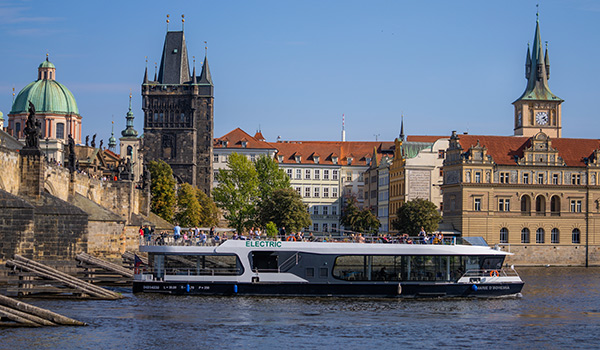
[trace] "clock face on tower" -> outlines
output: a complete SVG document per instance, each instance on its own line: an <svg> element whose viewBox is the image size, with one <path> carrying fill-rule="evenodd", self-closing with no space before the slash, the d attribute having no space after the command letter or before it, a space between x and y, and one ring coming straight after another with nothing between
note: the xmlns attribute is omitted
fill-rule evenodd
<svg viewBox="0 0 600 350"><path fill-rule="evenodd" d="M536 123L539 125L546 125L548 122L548 113L546 112L537 112L536 115Z"/></svg>

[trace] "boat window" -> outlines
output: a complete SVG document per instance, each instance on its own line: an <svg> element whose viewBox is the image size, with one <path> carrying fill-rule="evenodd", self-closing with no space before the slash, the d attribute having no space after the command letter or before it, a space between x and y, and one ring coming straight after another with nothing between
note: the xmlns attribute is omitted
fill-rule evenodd
<svg viewBox="0 0 600 350"><path fill-rule="evenodd" d="M309 278L310 278L314 277L314 268L310 267L311 268L306 268L306 277Z"/></svg>
<svg viewBox="0 0 600 350"><path fill-rule="evenodd" d="M189 275L193 276L210 275L241 275L243 272L243 268L239 259L236 255L232 254L224 255L164 255L164 273L167 275Z"/></svg>
<svg viewBox="0 0 600 350"><path fill-rule="evenodd" d="M271 251L252 251L252 267L253 271L264 272L278 272L279 270L278 260L278 256L275 252Z"/></svg>
<svg viewBox="0 0 600 350"><path fill-rule="evenodd" d="M328 268L320 268L319 277L322 278L327 278L328 276Z"/></svg>
<svg viewBox="0 0 600 350"><path fill-rule="evenodd" d="M335 278L349 281L443 281L456 280L461 277L465 270L466 258L459 256L426 256L372 255L349 255L337 257L333 269L333 275ZM477 268L480 267L477 260Z"/></svg>
<svg viewBox="0 0 600 350"><path fill-rule="evenodd" d="M498 270L502 268L503 260L504 260L504 256L497 257L493 256L491 257L482 257L481 262L481 269L486 270Z"/></svg>

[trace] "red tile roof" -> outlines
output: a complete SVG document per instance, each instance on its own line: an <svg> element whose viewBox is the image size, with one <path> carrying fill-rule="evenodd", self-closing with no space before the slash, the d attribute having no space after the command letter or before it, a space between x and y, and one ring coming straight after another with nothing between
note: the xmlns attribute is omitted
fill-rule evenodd
<svg viewBox="0 0 600 350"><path fill-rule="evenodd" d="M506 165L515 165L514 156L523 157L523 150L531 145L531 138L527 137L501 136L471 135L458 135L459 142L464 151L467 151L471 146L475 146L479 140L480 145L487 148L487 154L490 155L497 164ZM565 162L567 166L585 166L583 159L585 157L590 157L595 150L600 149L600 139L580 139L558 138L556 139L551 139L551 146L559 151L559 155Z"/></svg>
<svg viewBox="0 0 600 350"><path fill-rule="evenodd" d="M441 136L421 135L409 135L406 137L406 141L411 142L424 142L433 143L438 140L441 139L448 139L451 137L449 136Z"/></svg>
<svg viewBox="0 0 600 350"><path fill-rule="evenodd" d="M257 149L274 149L273 144L260 140L255 137L251 136L241 129L237 128L221 137L213 140L213 148L234 148ZM242 141L247 141L246 147L242 147ZM228 141L227 146L223 145L220 141Z"/></svg>
<svg viewBox="0 0 600 350"><path fill-rule="evenodd" d="M378 149L377 156L379 161L382 156L393 144L392 142L370 142L348 141L344 142L338 141L290 141L284 142L271 143L278 151L278 156L283 155L283 164L292 164L296 163L294 155L311 155L308 157L301 157L301 164L314 164L314 156L320 156L319 164L334 164L331 157L338 157L338 164L347 166L348 158L353 158L352 165L367 165L366 158L372 156L374 146Z"/></svg>

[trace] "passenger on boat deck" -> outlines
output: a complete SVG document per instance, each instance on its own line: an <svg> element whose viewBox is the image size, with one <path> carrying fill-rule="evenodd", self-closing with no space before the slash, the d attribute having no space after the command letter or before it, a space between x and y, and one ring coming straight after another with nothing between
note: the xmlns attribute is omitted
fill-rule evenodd
<svg viewBox="0 0 600 350"><path fill-rule="evenodd" d="M219 244L221 239L220 238L218 233L216 233L213 238L214 241L217 246Z"/></svg>
<svg viewBox="0 0 600 350"><path fill-rule="evenodd" d="M233 241L234 240L238 240L239 238L239 237L236 231L235 230L232 236Z"/></svg>
<svg viewBox="0 0 600 350"><path fill-rule="evenodd" d="M199 243L203 245L207 243L206 242L207 237L205 232L203 230L200 234L199 241Z"/></svg>
<svg viewBox="0 0 600 350"><path fill-rule="evenodd" d="M290 233L292 234L288 235L287 239L285 240L290 241L296 241L296 237L295 237L294 233Z"/></svg>
<svg viewBox="0 0 600 350"><path fill-rule="evenodd" d="M174 240L176 241L180 238L181 234L181 228L177 222L174 228Z"/></svg>
<svg viewBox="0 0 600 350"><path fill-rule="evenodd" d="M298 232L296 236L296 240L301 242L304 241L304 236L302 232Z"/></svg>
<svg viewBox="0 0 600 350"><path fill-rule="evenodd" d="M309 242L313 242L317 240L316 239L312 232L311 232L308 237L309 238L307 238Z"/></svg>
<svg viewBox="0 0 600 350"><path fill-rule="evenodd" d="M262 233L260 228L257 228L255 231L255 236L257 240L260 240L261 239L261 235Z"/></svg>
<svg viewBox="0 0 600 350"><path fill-rule="evenodd" d="M215 236L215 226L212 226L210 229L209 233L209 237L211 237L211 238Z"/></svg>
<svg viewBox="0 0 600 350"><path fill-rule="evenodd" d="M426 234L424 238L423 239L423 243L426 244L430 244L432 239L434 238L432 237L436 235L434 233L431 237Z"/></svg>
<svg viewBox="0 0 600 350"><path fill-rule="evenodd" d="M357 242L360 243L365 243L365 239L363 235L360 232L357 237Z"/></svg>

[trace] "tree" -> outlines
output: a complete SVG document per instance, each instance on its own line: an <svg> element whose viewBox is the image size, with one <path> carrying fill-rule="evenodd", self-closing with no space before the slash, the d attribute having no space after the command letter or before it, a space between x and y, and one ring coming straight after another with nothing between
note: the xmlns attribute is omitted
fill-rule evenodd
<svg viewBox="0 0 600 350"><path fill-rule="evenodd" d="M355 197L348 197L342 212L341 222L344 227L353 231L369 233L376 233L380 225L380 223L376 216L367 208L360 210L358 207L358 203Z"/></svg>
<svg viewBox="0 0 600 350"><path fill-rule="evenodd" d="M268 237L274 238L277 236L278 232L277 225L274 223L270 221L266 224L266 233Z"/></svg>
<svg viewBox="0 0 600 350"><path fill-rule="evenodd" d="M397 218L392 221L392 227L397 230L402 234L417 235L422 226L426 232L433 232L437 230L441 217L434 203L428 200L418 198L407 202L398 209L396 214Z"/></svg>
<svg viewBox="0 0 600 350"><path fill-rule="evenodd" d="M151 193L151 211L167 221L172 222L174 214L174 208L176 203L175 190L176 181L175 181L171 167L165 162L160 160L149 162L148 169L151 175L151 185L150 189Z"/></svg>
<svg viewBox="0 0 600 350"><path fill-rule="evenodd" d="M196 189L196 195L199 203L201 207L201 216L200 225L207 227L211 227L217 225L218 219L219 214L218 209L215 203L204 191L200 189Z"/></svg>
<svg viewBox="0 0 600 350"><path fill-rule="evenodd" d="M234 153L229 156L227 163L229 169L220 169L217 178L220 184L213 190L213 198L218 205L225 210L224 215L225 219L229 221L230 226L234 227L239 232L243 232L245 227L251 227L254 223L259 195L258 177L257 172L253 164L246 156Z"/></svg>
<svg viewBox="0 0 600 350"><path fill-rule="evenodd" d="M264 201L268 199L275 189L290 188L290 180L288 175L281 169L279 167L278 163L273 159L266 155L262 155L257 158L254 164L257 172L260 195L261 200Z"/></svg>
<svg viewBox="0 0 600 350"><path fill-rule="evenodd" d="M262 216L269 222L273 222L279 227L285 227L293 231L297 231L310 225L311 221L307 205L303 203L299 194L291 188L280 188L274 190L269 198L265 201L261 207Z"/></svg>
<svg viewBox="0 0 600 350"><path fill-rule="evenodd" d="M196 193L197 189L188 183L184 183L179 188L177 196L177 212L175 216L176 220L181 226L188 227L198 226L202 220L202 208L198 200Z"/></svg>

